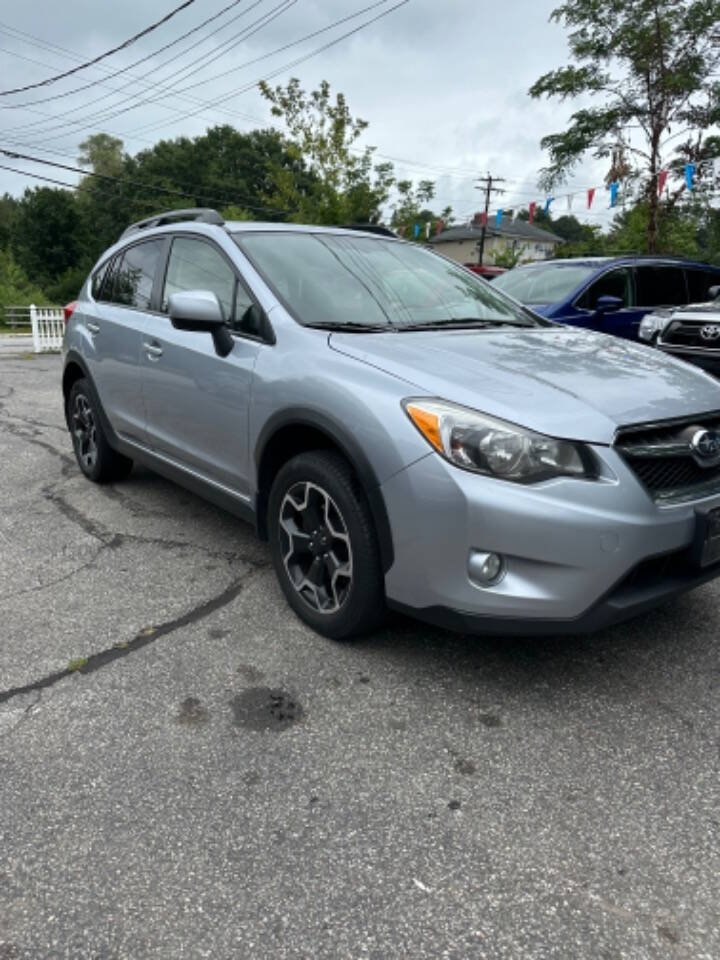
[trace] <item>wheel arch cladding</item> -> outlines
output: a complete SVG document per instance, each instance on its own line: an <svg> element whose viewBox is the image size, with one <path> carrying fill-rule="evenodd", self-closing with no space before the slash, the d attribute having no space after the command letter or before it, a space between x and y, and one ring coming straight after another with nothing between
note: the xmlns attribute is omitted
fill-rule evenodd
<svg viewBox="0 0 720 960"><path fill-rule="evenodd" d="M267 514L270 490L275 477L283 465L298 454L316 449L336 450L348 461L359 481L370 509L378 540L383 572L387 573L394 561L394 553L391 530L384 499L374 470L357 442L340 426L316 411L284 411L271 418L260 433L255 450L257 484L256 513L258 534L266 540L268 536Z"/></svg>

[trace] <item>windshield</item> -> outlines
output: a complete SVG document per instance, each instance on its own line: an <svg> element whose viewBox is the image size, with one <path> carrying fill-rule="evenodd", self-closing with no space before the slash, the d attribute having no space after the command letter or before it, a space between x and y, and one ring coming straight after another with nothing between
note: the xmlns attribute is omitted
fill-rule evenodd
<svg viewBox="0 0 720 960"><path fill-rule="evenodd" d="M493 287L504 291L524 304L547 305L562 302L580 285L596 273L598 269L597 265L549 263L539 266L519 267L497 277L493 282Z"/></svg>
<svg viewBox="0 0 720 960"><path fill-rule="evenodd" d="M307 325L351 326L357 329L411 328L428 324L494 322L544 326L464 268L419 247L382 238L315 233L249 232L234 236L235 241L300 322Z"/></svg>

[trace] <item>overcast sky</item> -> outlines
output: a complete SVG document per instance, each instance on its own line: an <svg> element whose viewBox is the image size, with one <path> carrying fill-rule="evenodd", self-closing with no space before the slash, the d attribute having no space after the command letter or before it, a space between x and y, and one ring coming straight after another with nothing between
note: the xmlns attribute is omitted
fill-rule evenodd
<svg viewBox="0 0 720 960"><path fill-rule="evenodd" d="M561 130L574 105L532 101L526 91L541 74L566 62L567 49L563 27L550 21L551 0L408 0L389 14L305 62L290 67L290 63L399 3L389 0L327 32L268 58L272 51L371 5L374 0L243 0L195 34L113 79L107 75L152 54L229 5L232 0L197 0L165 25L101 64L52 85L0 99L0 106L36 104L0 111L0 146L74 164L82 138L100 130L120 137L131 154L163 138L201 134L210 124L231 122L241 130L269 122L269 112L253 82L277 70L276 84L296 75L308 90L323 78L346 95L352 112L371 123L363 142L376 146L380 154L397 159L396 171L404 177L437 181L436 209L450 203L457 218L464 219L482 206L473 179L489 171L506 179L507 194L494 198L490 207L518 208L545 196L537 188L537 172L546 160L538 143L544 134ZM62 3L18 3L5 5L0 16L0 87L4 90L43 80L115 46L169 12L180 0L66 0ZM585 188L602 183L606 168L588 157L566 187L558 188L553 210L557 216L568 209L563 193L577 189L572 211L589 222L607 222L607 192L599 190L591 214L586 214ZM70 183L78 180L72 173L0 157L0 162ZM39 181L0 169L0 190L16 194ZM90 89L42 104L37 101L95 81ZM243 40L248 28L257 32Z"/></svg>

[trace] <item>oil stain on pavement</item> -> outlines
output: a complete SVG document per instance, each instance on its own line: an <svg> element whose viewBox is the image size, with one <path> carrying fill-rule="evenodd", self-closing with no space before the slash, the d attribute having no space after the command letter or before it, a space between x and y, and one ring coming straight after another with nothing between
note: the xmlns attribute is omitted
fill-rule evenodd
<svg viewBox="0 0 720 960"><path fill-rule="evenodd" d="M267 731L280 732L302 721L304 714L301 704L287 691L265 687L251 687L234 697L230 702L233 713L233 722L235 726L258 732Z"/></svg>

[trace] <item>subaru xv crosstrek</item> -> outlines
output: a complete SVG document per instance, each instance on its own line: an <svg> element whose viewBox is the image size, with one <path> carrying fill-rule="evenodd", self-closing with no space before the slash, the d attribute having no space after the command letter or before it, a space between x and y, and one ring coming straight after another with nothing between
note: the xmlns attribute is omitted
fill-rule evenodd
<svg viewBox="0 0 720 960"><path fill-rule="evenodd" d="M131 226L93 267L66 325L62 384L67 421L80 469L91 481L120 481L137 461L249 520L269 543L274 568L289 604L312 629L339 639L365 632L380 622L387 606L460 631L496 633L571 632L599 628L637 613L720 574L720 385L705 373L644 346L550 322L528 310L461 266L413 244L375 234L313 226L226 222L214 211L194 210L160 214Z"/></svg>

